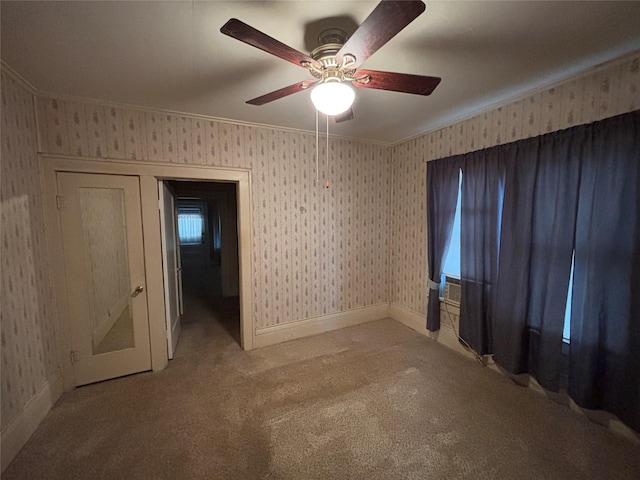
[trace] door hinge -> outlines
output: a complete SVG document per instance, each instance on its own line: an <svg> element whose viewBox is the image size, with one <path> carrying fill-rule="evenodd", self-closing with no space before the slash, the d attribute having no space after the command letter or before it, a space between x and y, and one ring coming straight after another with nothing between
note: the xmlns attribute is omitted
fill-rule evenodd
<svg viewBox="0 0 640 480"><path fill-rule="evenodd" d="M79 360L79 355L77 350L71 350L70 353L70 357L71 363L72 365L78 362Z"/></svg>
<svg viewBox="0 0 640 480"><path fill-rule="evenodd" d="M57 195L56 197L56 201L57 209L59 210L66 209L67 207L67 198L62 196Z"/></svg>

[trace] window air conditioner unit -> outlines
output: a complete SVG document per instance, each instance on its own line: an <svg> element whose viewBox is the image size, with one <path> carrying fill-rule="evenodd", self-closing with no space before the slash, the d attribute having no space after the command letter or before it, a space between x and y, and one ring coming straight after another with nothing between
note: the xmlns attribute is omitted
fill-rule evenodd
<svg viewBox="0 0 640 480"><path fill-rule="evenodd" d="M443 301L453 305L460 306L461 292L461 284L460 279L451 276L443 275L443 281L441 282L443 291L442 297Z"/></svg>

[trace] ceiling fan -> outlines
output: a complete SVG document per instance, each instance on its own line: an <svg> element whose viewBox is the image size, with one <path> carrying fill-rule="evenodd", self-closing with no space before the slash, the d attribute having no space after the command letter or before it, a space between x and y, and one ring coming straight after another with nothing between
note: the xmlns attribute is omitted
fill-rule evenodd
<svg viewBox="0 0 640 480"><path fill-rule="evenodd" d="M423 1L394 1L382 0L349 39L341 29L329 29L322 32L319 38L321 45L307 55L292 48L239 20L232 17L221 29L222 33L308 70L314 78L296 83L247 101L250 105L262 105L298 92L312 88L311 98L317 109L328 115L334 115L337 122L353 119L352 105L355 94L348 84L359 87L429 96L441 81L438 77L359 69L365 61L422 13L426 10ZM323 97L330 104L321 104Z"/></svg>

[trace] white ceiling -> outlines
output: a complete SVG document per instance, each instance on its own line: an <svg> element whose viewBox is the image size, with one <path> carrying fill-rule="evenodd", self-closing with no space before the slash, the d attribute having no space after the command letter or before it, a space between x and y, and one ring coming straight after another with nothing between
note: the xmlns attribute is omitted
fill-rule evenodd
<svg viewBox="0 0 640 480"><path fill-rule="evenodd" d="M245 105L245 101L309 77L308 71L219 33L219 28L233 16L305 54L315 47L311 41L323 27L339 26L354 29L374 9L378 1L239 1L31 2L1 1L1 59L42 91L215 117L243 122L314 131L315 115L306 91L260 107ZM426 11L368 60L363 68L443 77L441 83L430 97L367 89L356 89L355 120L330 126L332 134L390 144L475 113L493 104L501 103L621 55L640 49L640 2L426 2Z"/></svg>

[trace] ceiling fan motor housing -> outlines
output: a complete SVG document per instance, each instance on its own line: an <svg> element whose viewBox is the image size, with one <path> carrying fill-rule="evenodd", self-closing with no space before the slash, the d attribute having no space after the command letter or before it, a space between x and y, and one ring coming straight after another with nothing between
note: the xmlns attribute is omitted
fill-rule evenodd
<svg viewBox="0 0 640 480"><path fill-rule="evenodd" d="M351 81L354 71L347 69L348 65L355 60L351 55L344 55L342 63L339 63L336 56L348 39L347 33L337 28L325 29L320 33L318 38L320 45L310 53L310 57L320 63L321 68L317 68L308 63L303 65L308 68L311 74L322 82L340 81Z"/></svg>
<svg viewBox="0 0 640 480"><path fill-rule="evenodd" d="M337 66L337 62L335 60L335 56L348 39L347 33L340 29L336 28L322 30L318 37L319 46L311 52L310 56L315 60L322 62L324 60Z"/></svg>

